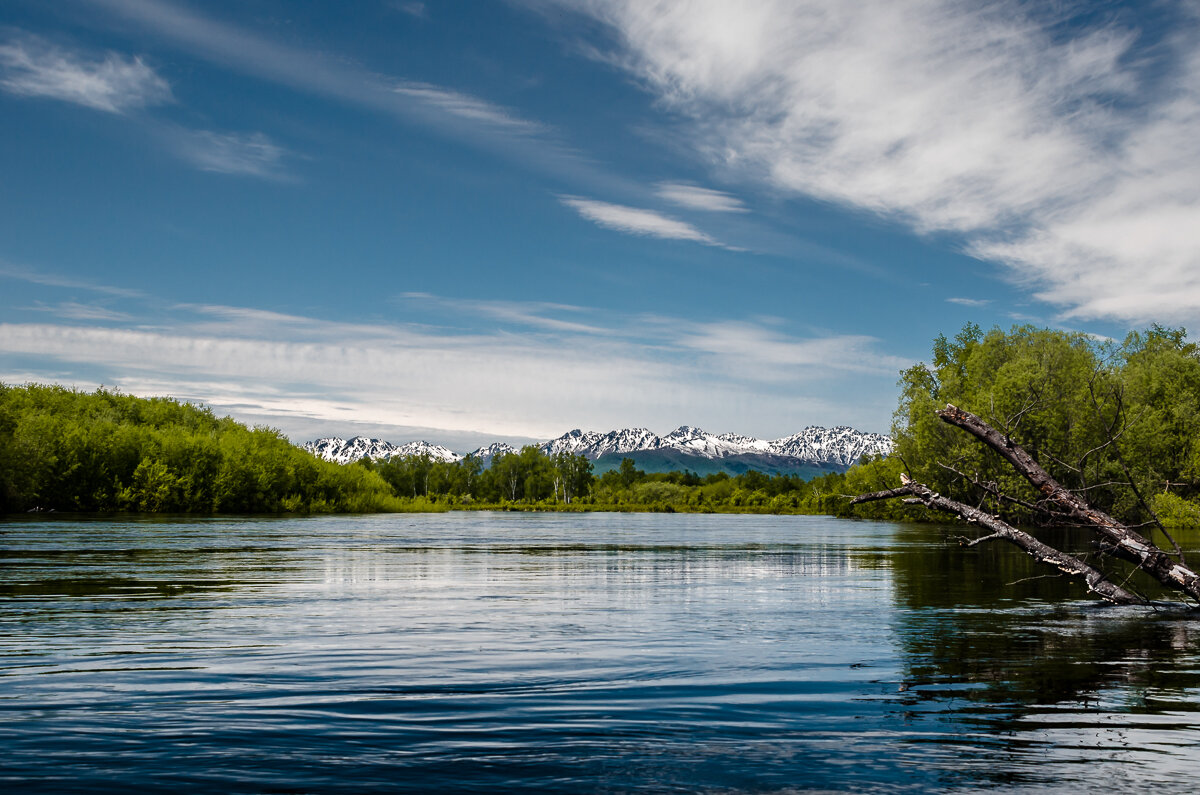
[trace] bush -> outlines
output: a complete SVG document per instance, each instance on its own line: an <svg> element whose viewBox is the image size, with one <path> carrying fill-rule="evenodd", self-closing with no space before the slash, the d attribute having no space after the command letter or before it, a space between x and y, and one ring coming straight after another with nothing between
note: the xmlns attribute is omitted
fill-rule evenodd
<svg viewBox="0 0 1200 795"><path fill-rule="evenodd" d="M1156 494L1151 501L1153 508L1163 525L1169 528L1183 528L1200 527L1200 504L1188 501L1170 492Z"/></svg>

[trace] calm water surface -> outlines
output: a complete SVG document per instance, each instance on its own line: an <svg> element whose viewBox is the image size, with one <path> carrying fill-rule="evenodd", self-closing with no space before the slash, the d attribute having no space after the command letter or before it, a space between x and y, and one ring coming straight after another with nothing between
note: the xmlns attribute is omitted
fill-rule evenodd
<svg viewBox="0 0 1200 795"><path fill-rule="evenodd" d="M1039 579L1024 557L999 547L965 551L944 541L944 530L814 517L476 514L147 521L0 520L0 785L7 791L498 791L625 792L1091 790L1188 792L1200 788L1200 619L1179 611L1099 607L1060 579Z"/></svg>

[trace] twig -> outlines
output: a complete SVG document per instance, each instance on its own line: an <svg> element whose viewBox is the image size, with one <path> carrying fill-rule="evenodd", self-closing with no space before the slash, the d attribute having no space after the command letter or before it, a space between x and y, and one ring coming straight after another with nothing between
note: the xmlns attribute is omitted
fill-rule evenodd
<svg viewBox="0 0 1200 795"><path fill-rule="evenodd" d="M1043 579L1059 579L1063 577L1062 573L1058 574L1053 574L1037 575L1024 578L1009 582L1006 586L1011 586L1022 583L1032 581Z"/></svg>

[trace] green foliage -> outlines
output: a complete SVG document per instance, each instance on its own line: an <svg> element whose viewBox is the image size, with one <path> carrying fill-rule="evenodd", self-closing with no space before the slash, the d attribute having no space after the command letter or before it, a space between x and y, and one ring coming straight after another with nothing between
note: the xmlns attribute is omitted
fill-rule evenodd
<svg viewBox="0 0 1200 795"><path fill-rule="evenodd" d="M1168 528L1193 528L1200 527L1200 504L1186 500L1170 492L1164 492L1153 496L1153 507L1163 525Z"/></svg>
<svg viewBox="0 0 1200 795"><path fill-rule="evenodd" d="M211 513L310 512L399 510L406 507L383 478L371 471L324 462L289 443L279 432L268 428L248 428L228 418L216 418L209 409L164 398L138 398L102 389L91 394L56 386L29 385L21 387L0 385L0 513L25 510L187 512Z"/></svg>
<svg viewBox="0 0 1200 795"><path fill-rule="evenodd" d="M890 459L862 464L846 474L843 487L850 494L897 486L900 470L959 502L983 504L1017 522L1036 523L1048 517L1033 506L1040 496L996 454L964 432L940 421L935 412L949 403L975 413L1029 451L1049 473L1067 488L1080 489L1090 503L1133 525L1152 520L1159 506L1176 521L1192 514L1200 494L1200 355L1183 330L1158 327L1130 334L1123 343L1099 342L1083 334L1023 326L983 333L978 326L968 325L951 341L941 335L933 344L932 365L919 364L901 373L901 397L893 425L894 450ZM868 504L854 509L855 515L899 517L918 515L909 507L892 502ZM1025 501L1025 505L994 499L995 490Z"/></svg>

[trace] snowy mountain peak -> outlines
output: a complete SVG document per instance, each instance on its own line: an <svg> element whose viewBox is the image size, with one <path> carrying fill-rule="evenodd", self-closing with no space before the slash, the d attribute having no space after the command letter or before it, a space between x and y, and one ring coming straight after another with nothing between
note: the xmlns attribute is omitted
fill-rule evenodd
<svg viewBox="0 0 1200 795"><path fill-rule="evenodd" d="M393 455L397 455L402 457L416 455L427 455L434 461L453 462L461 460L462 456L441 445L435 445L425 441L414 441L397 447Z"/></svg>
<svg viewBox="0 0 1200 795"><path fill-rule="evenodd" d="M451 462L460 460L461 456L442 446L422 441L416 441L398 446L390 442L372 438L356 437L346 440L336 437L328 437L305 443L302 448L323 459L343 464L357 461L363 458L384 459L396 456L427 455L433 460Z"/></svg>
<svg viewBox="0 0 1200 795"><path fill-rule="evenodd" d="M698 427L683 425L662 438L664 448L680 450L709 459L715 459L744 454L765 452L765 446L755 446L756 439L729 434L723 435L711 434Z"/></svg>
<svg viewBox="0 0 1200 795"><path fill-rule="evenodd" d="M595 446L602 438L599 433L592 431L585 432L579 429L574 429L555 439L546 442L539 446L540 450L548 455L552 456L560 452L565 452L571 454L578 454L582 451Z"/></svg>
<svg viewBox="0 0 1200 795"><path fill-rule="evenodd" d="M725 433L714 437L721 442L746 451L751 452L768 453L772 452L770 442L738 434L729 433Z"/></svg>
<svg viewBox="0 0 1200 795"><path fill-rule="evenodd" d="M769 441L732 433L712 434L694 426L682 425L662 438L645 428L620 429L604 433L575 429L538 446L542 452L551 456L563 452L595 459L608 455L621 455L645 451L673 451L713 460L741 456L755 456L848 467L865 455L890 453L892 444L889 438L880 434L860 432L848 426L829 428L811 426L791 436ZM331 437L304 444L303 448L327 460L348 463L364 457L385 458L394 456L425 455L436 461L458 461L463 457L446 448L421 441L398 446L385 441L356 437L349 440ZM488 465L498 456L519 451L504 442L497 442L470 453Z"/></svg>
<svg viewBox="0 0 1200 795"><path fill-rule="evenodd" d="M829 428L810 426L794 435L769 442L771 450L780 455L816 461L827 461L849 466L856 462L864 455L885 454L891 451L892 439L879 434L860 432L848 426Z"/></svg>
<svg viewBox="0 0 1200 795"><path fill-rule="evenodd" d="M485 447L481 447L468 454L473 457L480 459L485 467L490 465L491 461L498 456L519 452L514 447L502 442L495 442Z"/></svg>
<svg viewBox="0 0 1200 795"><path fill-rule="evenodd" d="M392 443L381 440L356 436L348 440L337 437L324 438L304 444L302 448L321 458L339 463L348 463L359 460L364 457L383 458L390 456L396 448Z"/></svg>

